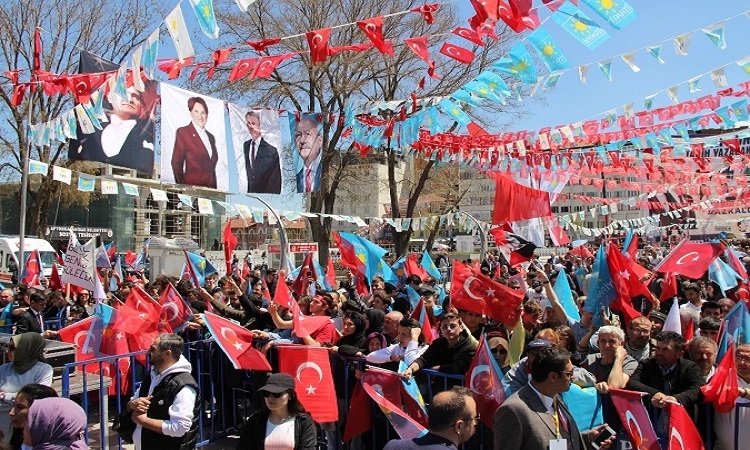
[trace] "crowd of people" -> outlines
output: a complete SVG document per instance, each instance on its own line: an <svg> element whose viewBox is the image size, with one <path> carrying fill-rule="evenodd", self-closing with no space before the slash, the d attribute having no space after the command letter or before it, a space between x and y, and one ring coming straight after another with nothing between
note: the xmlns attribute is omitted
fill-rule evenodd
<svg viewBox="0 0 750 450"><path fill-rule="evenodd" d="M136 283L157 300L168 284L173 284L195 314L180 334L160 334L148 351L152 370L127 403L125 420L133 423L129 436L138 448L192 448L200 407L213 394L216 405L213 415L244 418L237 431L241 448L316 448L323 437L329 448L344 448L343 430L353 385L340 382L345 371L355 378L362 373L347 363L333 364L341 423L315 424L298 399L293 377L282 373L245 373L224 362L222 378L210 393L199 391L194 368L182 353L184 343L212 337L200 314L209 308L251 331L256 347L274 363L276 348L283 343L328 348L332 356L341 356L377 366L399 372L404 379L416 378L429 405L429 433L415 441L387 443L388 449L454 447L467 442L480 443L474 432L481 426L471 392L457 386L470 367L480 339L485 339L512 395L496 413L494 427L482 431L484 448L509 449L544 448L549 441L566 439L575 449L588 447L601 428L581 433L559 395L572 384L595 388L604 398L606 423L618 434L597 444L606 447L625 438L622 426L607 397L611 388L643 392L658 436L665 439L669 423L663 410L670 401L682 404L693 416L703 436L722 449L734 449L735 411L717 413L706 422L701 388L715 372L722 319L737 302L747 301L747 293L738 288L726 293L707 279L679 279L677 295L686 331L690 320L697 325L694 336L662 330L671 302L658 302L664 280L657 272L648 283L652 297L631 298L633 306L641 315L627 322L617 309L598 317L585 309L593 259L567 253L534 260L528 268L509 266L500 253L491 253L480 265L482 273L525 294L520 313L526 348L511 365L513 331L491 316L452 307L449 286L432 277L407 276L396 286L375 276L366 293L358 291L350 273L334 289L324 290L312 277L305 280L304 295L294 295L302 315L330 317L330 321L307 336L295 336L291 310L273 301L277 283L295 284L272 269L251 271L250 276L208 276L204 286L196 287L188 280L160 275L150 282L142 276L121 282L103 301L111 304L125 300ZM58 395L39 386L50 386L53 369L41 357L45 339L56 339L58 328L95 314L91 292L82 290L69 300L63 292L18 286L0 292L0 309L11 305L13 321L4 331L16 333L5 348L11 362L0 367L0 405L3 417L2 428L12 449L33 444L34 424L49 424L50 415L41 399ZM734 350L739 388L737 403L750 402L750 344L741 344ZM577 296L578 318L571 318L552 287L561 276ZM237 404L232 391L250 380L259 392L250 410ZM412 304L406 288L419 294L427 312L427 327L412 317ZM444 383L431 383L432 399L427 396L424 368L455 376ZM646 246L639 251L639 263L648 270L658 263L658 252ZM367 448L387 445L380 437L358 439L356 446ZM60 426L73 431L79 424L72 415ZM750 425L750 417L743 408L739 420ZM41 419L35 421L32 406L39 404ZM741 448L748 448L749 436L741 435ZM49 402L50 412L61 404Z"/></svg>

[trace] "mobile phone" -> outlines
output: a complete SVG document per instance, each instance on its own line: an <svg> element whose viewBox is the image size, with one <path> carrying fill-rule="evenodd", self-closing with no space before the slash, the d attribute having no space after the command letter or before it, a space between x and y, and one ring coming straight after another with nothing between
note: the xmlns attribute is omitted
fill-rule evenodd
<svg viewBox="0 0 750 450"><path fill-rule="evenodd" d="M611 427L607 426L591 441L592 448L599 449L601 444L606 441L611 437L616 435L615 431Z"/></svg>

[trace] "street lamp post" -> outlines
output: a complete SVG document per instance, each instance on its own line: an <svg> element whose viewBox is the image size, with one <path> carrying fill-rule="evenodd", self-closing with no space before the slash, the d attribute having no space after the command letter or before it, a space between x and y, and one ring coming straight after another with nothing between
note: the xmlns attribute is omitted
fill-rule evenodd
<svg viewBox="0 0 750 450"><path fill-rule="evenodd" d="M287 264L287 257L286 257L288 245L287 233L285 227L281 218L270 205L266 201L259 197L251 194L244 194L248 197L258 201L268 208L270 214L274 216L277 221L279 227L281 252L280 258L281 258L280 268L287 273L291 272L292 267L285 267Z"/></svg>
<svg viewBox="0 0 750 450"><path fill-rule="evenodd" d="M480 261L483 261L485 259L487 250L487 240L486 231L483 226L482 222L477 219L472 215L467 212L463 211L459 209L455 209L453 214L462 214L474 222L477 226L480 232Z"/></svg>

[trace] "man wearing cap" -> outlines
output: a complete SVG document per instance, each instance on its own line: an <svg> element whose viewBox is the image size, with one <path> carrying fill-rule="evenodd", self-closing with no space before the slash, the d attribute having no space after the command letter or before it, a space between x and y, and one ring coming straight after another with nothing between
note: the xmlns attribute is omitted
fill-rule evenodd
<svg viewBox="0 0 750 450"><path fill-rule="evenodd" d="M648 317L651 323L651 338L653 338L658 332L662 331L663 326L666 321L667 316L659 311L654 310L649 313Z"/></svg>
<svg viewBox="0 0 750 450"><path fill-rule="evenodd" d="M576 450L590 449L590 439L596 437L606 425L602 425L583 435L567 407L561 399L560 394L569 390L574 374L574 368L570 360L570 353L564 349L549 346L539 351L531 370L531 381L502 404L495 413L494 422L494 450L533 450L562 448ZM616 438L612 436L601 444L599 448L609 448Z"/></svg>

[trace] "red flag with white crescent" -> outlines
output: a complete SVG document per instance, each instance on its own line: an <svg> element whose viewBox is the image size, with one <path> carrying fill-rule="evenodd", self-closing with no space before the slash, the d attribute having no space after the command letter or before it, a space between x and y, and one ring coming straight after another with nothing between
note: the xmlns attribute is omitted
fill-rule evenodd
<svg viewBox="0 0 750 450"><path fill-rule="evenodd" d="M202 315L204 322L219 346L232 363L235 369L244 370L271 371L272 369L265 356L253 346L253 336L251 332L243 327L229 320L217 315L207 312Z"/></svg>
<svg viewBox="0 0 750 450"><path fill-rule="evenodd" d="M382 53L394 56L394 52L392 42L384 39L382 27L383 21L383 16L378 16L359 21L357 21L357 24L374 45L376 49Z"/></svg>
<svg viewBox="0 0 750 450"><path fill-rule="evenodd" d="M338 421L338 408L332 406L337 404L335 388L330 363L328 348L293 345L279 345L278 349L279 359L279 371L291 375L295 381L295 390L300 401L317 423Z"/></svg>
<svg viewBox="0 0 750 450"><path fill-rule="evenodd" d="M258 61L258 58L245 58L238 61L235 65L230 73L229 77L229 81L235 81L244 77L255 67Z"/></svg>
<svg viewBox="0 0 750 450"><path fill-rule="evenodd" d="M465 377L465 385L471 392L472 396L475 400L482 422L489 427L493 426L494 413L507 398L508 396L502 383L502 374L496 361L489 348L485 333L480 339L477 349Z"/></svg>
<svg viewBox="0 0 750 450"><path fill-rule="evenodd" d="M310 50L311 57L313 65L325 62L328 57L328 44L331 28L326 28L305 33L305 34Z"/></svg>
<svg viewBox="0 0 750 450"><path fill-rule="evenodd" d="M650 418L642 400L645 393L631 391L618 389L610 389L611 398L617 412L634 448L642 450L661 450L660 446Z"/></svg>
<svg viewBox="0 0 750 450"><path fill-rule="evenodd" d="M724 243L705 243L691 242L686 239L679 243L662 261L654 270L661 273L668 272L672 272L696 279L701 278L706 272L713 261L724 251L725 247Z"/></svg>
<svg viewBox="0 0 750 450"><path fill-rule="evenodd" d="M268 56L261 58L251 75L250 78L269 78L281 62L295 55L295 53L287 53L280 55Z"/></svg>
<svg viewBox="0 0 750 450"><path fill-rule="evenodd" d="M160 325L172 333L178 333L186 326L188 321L192 318L192 313L190 307L173 285L169 282L161 295L159 301L161 306L160 315Z"/></svg>
<svg viewBox="0 0 750 450"><path fill-rule="evenodd" d="M445 42L439 52L451 58L464 64L469 64L474 60L475 54L471 51L465 48L456 45L451 43Z"/></svg>
<svg viewBox="0 0 750 450"><path fill-rule="evenodd" d="M428 39L425 35L421 37L409 38L404 39L404 41L413 52L422 59L429 63Z"/></svg>
<svg viewBox="0 0 750 450"><path fill-rule="evenodd" d="M482 313L499 321L511 328L517 324L520 315L519 308L523 300L524 295L523 291L512 289L482 274L480 270L456 260L453 266L451 301L456 308Z"/></svg>
<svg viewBox="0 0 750 450"><path fill-rule="evenodd" d="M675 402L667 402L666 410L669 414L669 423L668 450L706 450L701 437L697 429L695 424L683 405Z"/></svg>

